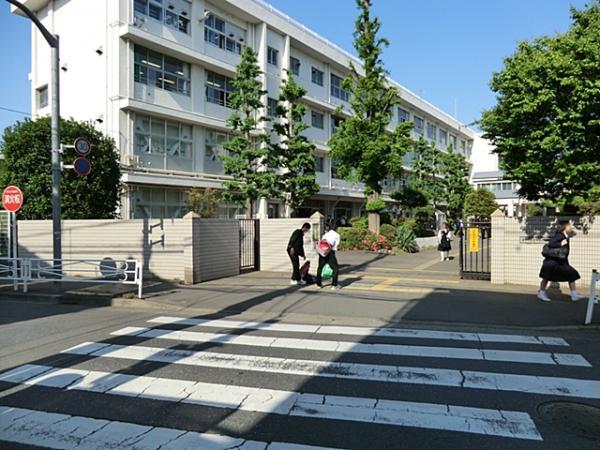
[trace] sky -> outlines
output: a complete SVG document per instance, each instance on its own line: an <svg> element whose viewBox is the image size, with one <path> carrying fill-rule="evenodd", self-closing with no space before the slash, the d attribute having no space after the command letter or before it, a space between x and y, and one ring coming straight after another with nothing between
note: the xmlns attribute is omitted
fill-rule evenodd
<svg viewBox="0 0 600 450"><path fill-rule="evenodd" d="M390 45L383 54L384 62L393 79L464 123L469 124L479 120L482 110L494 106L495 96L488 87L492 73L501 69L503 58L513 53L517 42L544 35L550 35L567 30L570 23L570 6L581 8L592 0L373 0L374 12L382 21L381 35L389 39ZM30 85L28 78L30 67L30 27L27 19L10 14L8 5L0 0L0 60L4 62L0 87L0 131L18 120L22 120L30 110ZM267 0L275 7L352 53L352 33L357 12L354 0Z"/></svg>

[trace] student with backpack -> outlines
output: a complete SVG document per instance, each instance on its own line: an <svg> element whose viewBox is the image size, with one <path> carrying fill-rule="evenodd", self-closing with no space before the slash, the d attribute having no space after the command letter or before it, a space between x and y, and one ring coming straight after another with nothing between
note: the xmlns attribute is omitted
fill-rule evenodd
<svg viewBox="0 0 600 450"><path fill-rule="evenodd" d="M336 232L337 227L333 224L323 236L321 240L318 244L319 261L317 275L316 284L321 288L323 287L322 282L322 271L327 263L332 269L332 285L331 289L335 290L339 289L338 284L339 268L336 253L341 239L340 235Z"/></svg>
<svg viewBox="0 0 600 450"><path fill-rule="evenodd" d="M448 222L443 222L442 227L438 233L438 243L439 241L438 249L440 253L441 262L449 259L449 252L451 249L452 232L449 228Z"/></svg>

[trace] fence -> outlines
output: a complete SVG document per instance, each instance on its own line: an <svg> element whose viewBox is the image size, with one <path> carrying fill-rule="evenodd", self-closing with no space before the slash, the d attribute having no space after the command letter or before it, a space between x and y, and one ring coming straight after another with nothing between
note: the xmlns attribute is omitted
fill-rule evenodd
<svg viewBox="0 0 600 450"><path fill-rule="evenodd" d="M496 212L492 218L493 239L491 241L493 257L491 261L491 283L498 284L539 285L539 272L543 259L541 252L543 246L548 238L553 235L559 222L563 220L571 220L575 227L575 234L571 240L569 263L578 270L582 278L578 283L589 286L591 273L598 266L600 251L600 217L544 217L510 218Z"/></svg>

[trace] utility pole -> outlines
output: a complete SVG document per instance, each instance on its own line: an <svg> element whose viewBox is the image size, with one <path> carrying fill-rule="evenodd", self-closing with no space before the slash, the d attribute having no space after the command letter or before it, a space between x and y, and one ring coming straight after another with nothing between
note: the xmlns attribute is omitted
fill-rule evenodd
<svg viewBox="0 0 600 450"><path fill-rule="evenodd" d="M46 28L31 10L18 1L14 0L5 0L22 11L35 24L50 46L51 48L51 133L52 177L52 210L53 232L53 264L55 273L60 277L61 269L62 250L61 239L61 194L60 190L61 164L60 123L60 91L59 48L59 36L52 33Z"/></svg>

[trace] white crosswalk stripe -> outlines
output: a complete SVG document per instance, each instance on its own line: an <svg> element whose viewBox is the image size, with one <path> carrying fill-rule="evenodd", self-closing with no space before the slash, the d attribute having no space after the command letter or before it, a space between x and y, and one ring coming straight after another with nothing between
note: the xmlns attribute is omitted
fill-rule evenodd
<svg viewBox="0 0 600 450"><path fill-rule="evenodd" d="M127 399L152 402L150 408L166 404L238 412L237 421L251 420L252 414L280 417L291 422L308 419L312 423L344 423L350 426L379 426L447 432L530 441L544 440L530 414L520 408L495 408L488 403L448 402L434 396L436 402L404 397L391 387L412 385L411 393L427 388L466 389L484 392L593 399L600 400L600 381L584 378L591 365L582 355L557 351L570 345L560 337L494 334L393 328L367 328L332 325L311 325L160 316L149 320L157 328L132 326L110 333L113 337L103 342L85 342L63 351L55 363L30 363L0 373L0 381L24 388L49 389L59 398L78 393L106 398L105 403ZM67 449L107 448L146 449L170 448L296 450L344 448L343 438L322 441L310 436L291 438L280 428L273 439L246 439L244 433L230 436L210 428L181 429L167 417L131 418L98 416L91 406L81 405L82 415L54 401L51 409L29 405L3 404L0 396L0 441ZM392 395L383 390L371 391L360 385L349 395L304 385L306 380L336 379L341 383L367 382L390 386ZM459 369L396 364L398 358L434 358L437 363L463 361ZM203 378L205 369L215 374L241 372L261 378L261 383L249 383L247 378L223 383L216 374L211 381ZM546 375L553 368L570 367L581 372L581 377L571 378ZM511 363L511 371L499 372L497 367L482 371L481 366L501 363ZM377 337L376 343L347 341L353 338ZM310 357L303 359L286 356L290 349ZM294 377L285 386L277 385L286 377ZM353 361L339 360L341 355L353 355ZM170 342L193 344L170 348ZM467 368L464 364L478 364L478 371ZM440 341L441 346L431 346L431 340ZM161 375L151 373L158 367L162 368ZM201 328L219 329L208 333ZM428 341L420 346L418 340Z"/></svg>

